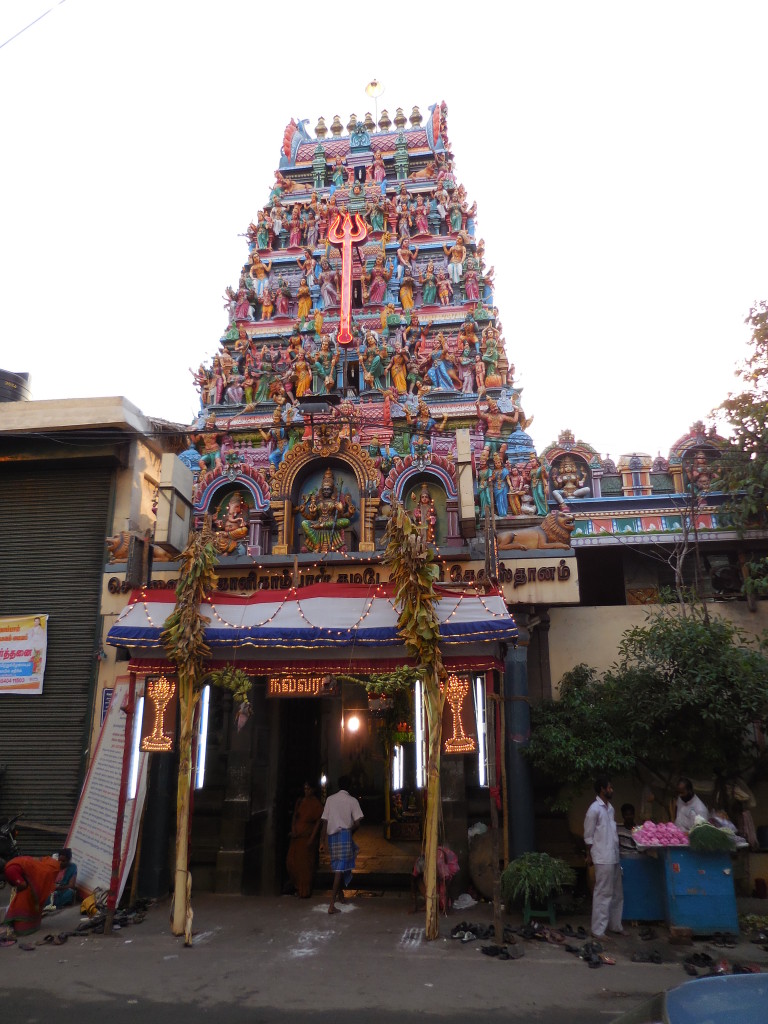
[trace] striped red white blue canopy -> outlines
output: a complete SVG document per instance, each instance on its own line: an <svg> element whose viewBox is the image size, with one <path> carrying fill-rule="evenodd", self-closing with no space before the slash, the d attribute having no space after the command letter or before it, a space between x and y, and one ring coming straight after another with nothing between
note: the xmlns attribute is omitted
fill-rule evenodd
<svg viewBox="0 0 768 1024"><path fill-rule="evenodd" d="M201 613L209 620L204 637L212 650L233 647L300 649L339 649L352 646L373 649L403 645L397 627L398 611L389 585L316 584L307 587L265 591L246 596L223 593L214 593L201 605ZM435 588L441 598L435 606L440 624L441 641L443 645L477 644L491 641L513 643L517 637L517 628L499 592L482 593L438 584ZM174 609L175 597L171 590L141 590L133 591L130 601L108 632L107 641L111 645L150 650L162 648L160 637L165 622Z"/></svg>

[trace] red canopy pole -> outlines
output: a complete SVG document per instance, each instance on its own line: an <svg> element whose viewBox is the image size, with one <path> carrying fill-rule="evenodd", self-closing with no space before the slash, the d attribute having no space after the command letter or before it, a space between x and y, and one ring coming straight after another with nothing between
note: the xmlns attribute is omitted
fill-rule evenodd
<svg viewBox="0 0 768 1024"><path fill-rule="evenodd" d="M112 870L106 908L106 917L104 931L105 936L111 934L117 901L117 895L119 887L120 869L123 828L130 765L135 707L136 673L132 671L129 676L129 686L127 698L122 708L125 714L125 733L120 786L118 801L113 850Z"/></svg>

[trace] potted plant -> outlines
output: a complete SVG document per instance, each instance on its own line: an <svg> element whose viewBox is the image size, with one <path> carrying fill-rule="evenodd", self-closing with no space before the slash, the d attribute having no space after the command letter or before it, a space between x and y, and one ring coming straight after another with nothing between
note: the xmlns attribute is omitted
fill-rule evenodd
<svg viewBox="0 0 768 1024"><path fill-rule="evenodd" d="M561 859L552 857L545 853L529 852L522 855L510 862L501 875L502 896L508 908L515 902L522 902L524 907L524 923L529 923L532 917L547 917L551 923L555 925L554 899L564 888L575 884L575 871Z"/></svg>

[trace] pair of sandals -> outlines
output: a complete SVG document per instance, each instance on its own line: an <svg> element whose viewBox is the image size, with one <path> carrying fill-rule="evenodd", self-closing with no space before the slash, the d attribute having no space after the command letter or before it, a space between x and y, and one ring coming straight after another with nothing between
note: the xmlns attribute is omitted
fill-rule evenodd
<svg viewBox="0 0 768 1024"><path fill-rule="evenodd" d="M664 962L662 954L657 950L653 949L649 954L643 951L638 951L632 954L631 960L635 963L646 963L661 964Z"/></svg>
<svg viewBox="0 0 768 1024"><path fill-rule="evenodd" d="M520 959L524 954L523 949L510 951L506 946L501 946L489 945L481 948L481 952L486 955L497 958L500 960Z"/></svg>
<svg viewBox="0 0 768 1024"><path fill-rule="evenodd" d="M50 945L59 946L65 944L69 938L68 933L63 932L56 935L50 934L47 935L36 943L37 946L44 945Z"/></svg>
<svg viewBox="0 0 768 1024"><path fill-rule="evenodd" d="M712 938L712 944L718 947L735 948L736 944L736 937L728 933L715 932Z"/></svg>

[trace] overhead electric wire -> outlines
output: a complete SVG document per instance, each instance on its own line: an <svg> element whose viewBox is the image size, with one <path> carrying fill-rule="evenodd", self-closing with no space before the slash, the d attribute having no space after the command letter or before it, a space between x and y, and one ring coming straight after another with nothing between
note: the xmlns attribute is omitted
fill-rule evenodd
<svg viewBox="0 0 768 1024"><path fill-rule="evenodd" d="M57 6L59 6L65 2L65 0L58 0L58 3L55 4L36 18L26 26L17 32L2 43L0 45L0 49L21 35L47 15Z"/></svg>

